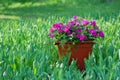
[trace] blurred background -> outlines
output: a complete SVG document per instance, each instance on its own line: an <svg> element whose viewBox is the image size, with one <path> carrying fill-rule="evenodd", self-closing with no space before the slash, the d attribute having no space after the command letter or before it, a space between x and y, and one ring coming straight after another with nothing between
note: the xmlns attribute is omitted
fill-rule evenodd
<svg viewBox="0 0 120 80"><path fill-rule="evenodd" d="M101 16L107 16L112 14L113 15L117 16L120 11L120 9L119 4L120 6L120 0L0 0L0 19L11 19L28 18L35 18L42 17L47 18L49 16L71 16L76 15L85 16L89 16L98 17L98 15Z"/></svg>

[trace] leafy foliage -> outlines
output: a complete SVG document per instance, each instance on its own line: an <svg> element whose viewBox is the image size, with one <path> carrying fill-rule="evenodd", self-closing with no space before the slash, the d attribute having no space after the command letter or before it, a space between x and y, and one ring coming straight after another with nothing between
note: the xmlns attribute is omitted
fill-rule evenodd
<svg viewBox="0 0 120 80"><path fill-rule="evenodd" d="M49 27L52 23L51 21L57 21L62 19L60 18L57 20L56 18L50 19L52 18L48 18L48 20L41 19L31 20L21 20L17 21L11 20L1 20L0 29L0 73L1 79L26 79L24 80L31 79L37 79L46 80L53 79L57 80L62 79L64 80L69 79L75 80L75 79L79 80L80 79L89 79L91 80L96 79L100 80L103 79L111 80L116 79L120 79L119 75L120 67L118 52L120 42L119 41L120 37L119 30L119 18L113 23L112 24L112 19L107 22L101 19L100 19L96 21L100 22L101 26L100 28L104 30L106 36L104 40L98 39L97 38L96 44L95 44L93 49L93 53L89 60L86 60L86 71L84 72L80 72L77 68L75 64L75 60L69 67L67 62L69 58L65 58L64 60L58 60L57 52L57 48L54 46L53 41L54 40L48 39L48 31Z"/></svg>
<svg viewBox="0 0 120 80"><path fill-rule="evenodd" d="M120 28L119 30L120 22L120 14L118 8L119 7L115 8L116 6L112 8L107 9L107 8L104 4L102 5L97 5L100 7L94 8L95 12L90 10L88 11L92 13L92 15L87 15L86 9L82 9L82 10L83 11L78 14L81 15L85 14L83 17L96 20L100 28L100 29L104 30L105 34L105 38L103 39L97 39L93 49L93 53L92 54L89 58L89 60L85 60L86 64L86 71L82 72L78 70L76 65L75 64L76 61L73 60L71 65L69 67L68 63L69 57L66 57L61 60L58 59L57 49L55 45L54 44L53 40L48 38L48 34L50 26L54 23L55 23L59 21L65 22L70 18L73 13L70 12L69 13L70 8L65 14L64 12L64 17L53 16L44 18L39 17L37 18L30 18L26 19L20 18L19 20L5 19L0 19L0 80L119 80L120 78L120 61L119 54L118 50L120 49ZM101 14L104 6L105 7L106 7L105 15ZM62 14L58 11L58 16ZM74 9L72 8L71 12L74 12ZM115 9L112 14L111 11L114 9L113 8ZM110 6L114 3L112 3L108 6ZM75 11L79 12L79 11L75 9ZM3 10L3 14L5 14L4 12ZM9 10L8 11L10 14ZM43 14L46 16L44 13Z"/></svg>

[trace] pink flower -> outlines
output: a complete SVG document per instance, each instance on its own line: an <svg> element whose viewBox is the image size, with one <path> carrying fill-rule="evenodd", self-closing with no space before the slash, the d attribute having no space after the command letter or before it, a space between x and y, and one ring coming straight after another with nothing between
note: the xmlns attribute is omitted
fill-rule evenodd
<svg viewBox="0 0 120 80"><path fill-rule="evenodd" d="M63 31L62 27L61 29L60 27L58 30L59 33L62 33Z"/></svg>
<svg viewBox="0 0 120 80"><path fill-rule="evenodd" d="M68 25L71 26L75 25L76 21L75 23L75 20L70 20L72 21L69 21Z"/></svg>
<svg viewBox="0 0 120 80"><path fill-rule="evenodd" d="M81 33L82 31L82 29L79 29L76 31Z"/></svg>
<svg viewBox="0 0 120 80"><path fill-rule="evenodd" d="M99 31L99 36L103 38L104 36L104 32L103 31Z"/></svg>
<svg viewBox="0 0 120 80"><path fill-rule="evenodd" d="M64 26L63 23L57 23L52 25L54 26L52 27L57 28L62 28Z"/></svg>
<svg viewBox="0 0 120 80"><path fill-rule="evenodd" d="M64 32L68 32L70 28L71 27L67 26L64 28Z"/></svg>
<svg viewBox="0 0 120 80"><path fill-rule="evenodd" d="M52 38L54 38L56 36L52 33L51 33L48 35Z"/></svg>
<svg viewBox="0 0 120 80"><path fill-rule="evenodd" d="M51 33L53 33L56 29L57 28L51 27L50 30Z"/></svg>
<svg viewBox="0 0 120 80"><path fill-rule="evenodd" d="M96 21L91 21L90 23L92 24L90 25L97 26L96 23Z"/></svg>
<svg viewBox="0 0 120 80"><path fill-rule="evenodd" d="M84 19L82 21L83 26L84 25L90 24L89 23L89 21Z"/></svg>
<svg viewBox="0 0 120 80"><path fill-rule="evenodd" d="M67 34L68 36L72 36L72 32L70 31L68 31Z"/></svg>
<svg viewBox="0 0 120 80"><path fill-rule="evenodd" d="M64 25L62 24L64 23L55 23L57 24L53 24L53 28L49 30L53 32L54 30L55 27L55 31L56 30L61 33L63 32Z"/></svg>
<svg viewBox="0 0 120 80"><path fill-rule="evenodd" d="M89 34L90 32L92 36L97 37L98 35L97 36L97 31L93 29L91 29L90 31L89 29Z"/></svg>
<svg viewBox="0 0 120 80"><path fill-rule="evenodd" d="M70 20L66 23L60 23L60 22L53 24L54 25L50 28L49 32L49 36L52 38L56 38L54 39L59 40L61 41L65 39L66 41L70 41L79 42L81 41L94 39L99 37L103 38L104 36L104 32L98 28L96 21L93 20L91 21L81 18L80 18L77 16L73 16L73 19Z"/></svg>
<svg viewBox="0 0 120 80"><path fill-rule="evenodd" d="M76 19L79 17L77 16L72 17L75 19Z"/></svg>
<svg viewBox="0 0 120 80"><path fill-rule="evenodd" d="M87 39L87 37L88 36L84 35L77 34L77 38L80 38L78 39L82 41Z"/></svg>
<svg viewBox="0 0 120 80"><path fill-rule="evenodd" d="M75 22L76 27L77 26L81 25L80 24L80 23L77 19Z"/></svg>

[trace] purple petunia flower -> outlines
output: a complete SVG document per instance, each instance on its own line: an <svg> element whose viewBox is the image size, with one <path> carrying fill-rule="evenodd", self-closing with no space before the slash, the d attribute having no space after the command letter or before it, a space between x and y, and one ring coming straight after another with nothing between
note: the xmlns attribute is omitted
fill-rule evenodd
<svg viewBox="0 0 120 80"><path fill-rule="evenodd" d="M64 25L61 23L57 23L52 25L54 26L52 27L57 28L62 28Z"/></svg>
<svg viewBox="0 0 120 80"><path fill-rule="evenodd" d="M61 28L57 30L60 32L61 34L63 31Z"/></svg>
<svg viewBox="0 0 120 80"><path fill-rule="evenodd" d="M89 21L85 19L83 19L82 22L83 25L85 25L89 24Z"/></svg>
<svg viewBox="0 0 120 80"><path fill-rule="evenodd" d="M92 25L96 27L97 25L96 26L96 21L92 21L90 22L91 24Z"/></svg>
<svg viewBox="0 0 120 80"><path fill-rule="evenodd" d="M79 17L77 16L72 17L75 19L76 19Z"/></svg>
<svg viewBox="0 0 120 80"><path fill-rule="evenodd" d="M61 33L63 32L63 27L65 26L61 23L55 23L57 24L53 24L53 26L54 27L50 30L53 31L53 28L54 28Z"/></svg>
<svg viewBox="0 0 120 80"><path fill-rule="evenodd" d="M71 27L67 26L64 28L64 32L68 32L70 28Z"/></svg>
<svg viewBox="0 0 120 80"><path fill-rule="evenodd" d="M71 26L75 25L76 21L75 23L75 20L70 20L72 21L69 21L68 25Z"/></svg>
<svg viewBox="0 0 120 80"><path fill-rule="evenodd" d="M103 38L104 36L104 32L103 31L99 31L99 36Z"/></svg>
<svg viewBox="0 0 120 80"><path fill-rule="evenodd" d="M60 23L60 22L53 24L51 28L49 30L49 36L52 38L56 38L54 39L59 40L61 41L65 39L66 41L70 41L79 42L81 41L94 39L99 37L104 38L104 36L105 36L103 31L101 30L99 30L99 26L97 25L96 21L92 20L91 22L91 20L87 20L82 18L80 18L77 16L73 16L73 18L66 23Z"/></svg>
<svg viewBox="0 0 120 80"><path fill-rule="evenodd" d="M87 37L88 36L84 35L77 34L77 38L80 38L78 39L82 41L87 39Z"/></svg>
<svg viewBox="0 0 120 80"><path fill-rule="evenodd" d="M70 31L68 31L67 34L68 36L72 36L72 32Z"/></svg>
<svg viewBox="0 0 120 80"><path fill-rule="evenodd" d="M79 29L76 31L81 33L82 31L82 29Z"/></svg>
<svg viewBox="0 0 120 80"><path fill-rule="evenodd" d="M77 26L81 25L80 24L80 23L77 19L75 22L76 27Z"/></svg>
<svg viewBox="0 0 120 80"><path fill-rule="evenodd" d="M48 35L52 38L54 38L56 36L52 33L51 33Z"/></svg>
<svg viewBox="0 0 120 80"><path fill-rule="evenodd" d="M53 24L54 29L55 28L59 28L61 24L57 23L55 24Z"/></svg>
<svg viewBox="0 0 120 80"><path fill-rule="evenodd" d="M90 31L89 29L89 34L90 32L92 36L97 37L98 35L97 36L97 31L93 29L91 29Z"/></svg>
<svg viewBox="0 0 120 80"><path fill-rule="evenodd" d="M56 29L57 28L51 27L50 30L51 33L53 33Z"/></svg>

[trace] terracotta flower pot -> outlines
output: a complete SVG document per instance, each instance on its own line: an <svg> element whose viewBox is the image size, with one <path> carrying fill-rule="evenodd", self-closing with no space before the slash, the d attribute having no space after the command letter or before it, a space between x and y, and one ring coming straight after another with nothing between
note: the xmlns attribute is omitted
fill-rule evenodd
<svg viewBox="0 0 120 80"><path fill-rule="evenodd" d="M78 67L81 71L85 70L84 59L86 58L87 59L92 52L92 48L95 43L96 42L90 41L83 41L85 42L81 42L73 45L71 42L67 42L64 46L61 46L59 42L54 43L58 46L59 58L61 59L64 54L72 53L71 54L69 63L71 63L72 59L74 59L78 61L76 62Z"/></svg>

